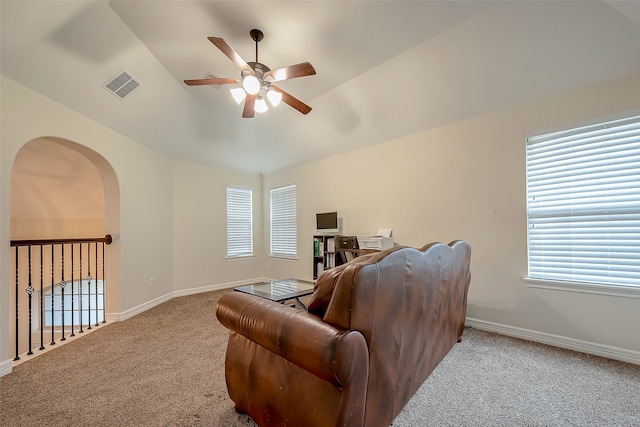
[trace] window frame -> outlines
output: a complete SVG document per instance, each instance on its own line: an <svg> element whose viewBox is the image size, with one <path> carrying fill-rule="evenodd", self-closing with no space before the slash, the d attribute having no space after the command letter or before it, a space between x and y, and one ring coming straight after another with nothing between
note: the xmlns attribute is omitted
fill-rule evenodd
<svg viewBox="0 0 640 427"><path fill-rule="evenodd" d="M530 146L543 141L554 143L558 140L576 139L575 147L580 147L581 141L595 131L605 133L607 137L606 141L612 141L611 130L624 123L629 123L635 127L640 126L640 112L632 112L605 120L595 121L588 124L532 136L526 139L526 195L527 205L526 209L527 221L527 275L524 279L525 284L529 287L624 297L640 298L640 288L635 277L627 283L606 283L595 280L567 280L542 274L538 271L532 274L532 258L540 258L540 253L544 259L544 251L537 252L532 256L532 231L536 224L532 217L533 196L530 189L531 181L531 161ZM581 212L575 209L575 204L563 201L557 205L565 208L564 213L568 225L560 230L561 233L571 229L574 218L579 218ZM586 229L590 232L613 229L607 223L607 227L600 224L592 225ZM634 191L632 189L634 208L633 215L640 216L640 199L636 200ZM602 179L588 177L588 187L590 191L594 183L604 183L608 176ZM582 148L577 148L575 156L571 158L571 169L578 170L575 160L581 153ZM635 188L635 181L638 175L634 164L631 168L632 182L632 188ZM622 148L627 148L625 143L620 143L611 149L607 149L607 153L614 152ZM632 149L636 149L637 143L640 139L640 135L634 135L630 143ZM560 155L555 150L546 155L550 158L544 160L549 162L552 155L554 162ZM572 190L574 183L563 186L569 194ZM608 207L610 205L605 205L609 217L614 215ZM576 176L584 181L585 177L576 172ZM631 271L630 276L637 276L637 272ZM585 205L592 209L591 202ZM619 156L619 160L624 160L625 156ZM565 251L575 250L576 246ZM588 162L583 159L583 166ZM616 248L615 244L611 244L612 248ZM540 233L540 223L537 231ZM540 218L540 211L536 215ZM540 206L537 200L536 207ZM539 196L540 192L534 195ZM625 163L621 161L616 163Z"/></svg>
<svg viewBox="0 0 640 427"><path fill-rule="evenodd" d="M270 191L270 246L269 255L272 258L287 259L297 260L298 256L297 210L297 187L295 183L269 189ZM282 213L287 215L289 222L290 223L278 224L278 221L288 219L286 218L274 218L274 214ZM278 206L274 212L274 201L279 202L284 203L284 206ZM293 232L293 236L286 236L286 232ZM286 251L276 251L283 247ZM275 200L274 195L278 196Z"/></svg>
<svg viewBox="0 0 640 427"><path fill-rule="evenodd" d="M253 191L251 188L235 186L227 186L226 191L226 259L238 259L252 257L254 256L253 223ZM246 201L241 198L248 196L248 209L247 211ZM246 230L247 220L249 228L248 234ZM234 211L233 209L239 209L243 207L243 210ZM236 236L238 240L232 241Z"/></svg>

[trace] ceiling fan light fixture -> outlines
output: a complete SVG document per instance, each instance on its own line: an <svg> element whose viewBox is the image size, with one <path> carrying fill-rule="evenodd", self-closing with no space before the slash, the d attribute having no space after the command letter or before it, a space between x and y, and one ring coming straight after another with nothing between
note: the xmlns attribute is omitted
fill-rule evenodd
<svg viewBox="0 0 640 427"><path fill-rule="evenodd" d="M263 32L257 29L251 29L250 35L256 46L255 62L247 62L220 37L206 37L209 41L234 63L240 70L240 78L219 78L209 75L201 79L183 80L187 86L216 85L231 84L236 85L241 82L242 88L231 89L232 98L239 104L244 103L242 115L243 118L253 118L256 112L266 112L269 108L268 104L274 107L278 106L281 101L305 115L311 111L311 107L278 87L270 85L274 82L308 76L315 75L316 71L308 61L273 70L258 61L258 44L263 38Z"/></svg>
<svg viewBox="0 0 640 427"><path fill-rule="evenodd" d="M244 89L239 87L237 88L230 89L231 94L237 104L239 104L243 102L246 96L246 93Z"/></svg>
<svg viewBox="0 0 640 427"><path fill-rule="evenodd" d="M273 107L277 107L281 101L282 97L282 93L272 89L269 89L267 93L267 97L269 101Z"/></svg>
<svg viewBox="0 0 640 427"><path fill-rule="evenodd" d="M256 99L254 107L254 110L259 113L263 113L267 111L268 111L268 107L266 101L260 96L256 98Z"/></svg>
<svg viewBox="0 0 640 427"><path fill-rule="evenodd" d="M243 78L243 82L242 84L245 91L249 94L254 95L258 93L261 87L261 84L257 77L256 77L252 75L248 75Z"/></svg>

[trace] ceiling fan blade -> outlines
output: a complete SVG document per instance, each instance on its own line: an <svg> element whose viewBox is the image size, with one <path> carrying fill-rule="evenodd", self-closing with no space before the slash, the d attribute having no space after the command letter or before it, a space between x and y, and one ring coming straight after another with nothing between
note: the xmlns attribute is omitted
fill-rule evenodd
<svg viewBox="0 0 640 427"><path fill-rule="evenodd" d="M253 118L255 114L255 102L257 95L257 94L253 95L249 94L247 94L244 105L242 117L245 118Z"/></svg>
<svg viewBox="0 0 640 427"><path fill-rule="evenodd" d="M271 81L280 81L295 78L307 76L316 74L314 67L308 62L301 63L278 69L268 71L264 73L264 79Z"/></svg>
<svg viewBox="0 0 640 427"><path fill-rule="evenodd" d="M312 108L298 99L294 97L280 88L273 85L268 86L273 89L282 94L282 101L289 105L303 114L308 114L312 109Z"/></svg>
<svg viewBox="0 0 640 427"><path fill-rule="evenodd" d="M214 85L231 84L238 83L238 79L230 78L204 78L202 79L184 80L184 83L190 86L207 85Z"/></svg>
<svg viewBox="0 0 640 427"><path fill-rule="evenodd" d="M225 42L222 38L214 37L208 37L208 40L212 43L228 57L236 66L242 70L247 70L251 75L255 75L254 70Z"/></svg>

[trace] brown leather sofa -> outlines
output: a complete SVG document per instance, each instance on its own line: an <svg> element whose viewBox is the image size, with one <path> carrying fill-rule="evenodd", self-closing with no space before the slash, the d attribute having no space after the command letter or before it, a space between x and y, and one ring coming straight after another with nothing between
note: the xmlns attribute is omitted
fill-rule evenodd
<svg viewBox="0 0 640 427"><path fill-rule="evenodd" d="M449 244L431 243L422 248L396 247L374 254L362 256L322 274L316 283L308 312L240 292L229 292L219 299L216 316L230 331L225 363L225 372L228 391L237 411L247 413L261 426L388 426L437 365L462 336L465 320L467 293L470 280L470 246L461 240Z"/></svg>

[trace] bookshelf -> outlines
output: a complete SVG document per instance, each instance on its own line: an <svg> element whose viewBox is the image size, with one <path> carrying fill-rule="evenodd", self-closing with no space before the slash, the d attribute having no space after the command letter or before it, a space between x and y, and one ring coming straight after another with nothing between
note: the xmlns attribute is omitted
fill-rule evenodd
<svg viewBox="0 0 640 427"><path fill-rule="evenodd" d="M314 250L313 267L313 280L315 280L326 270L343 264L364 253L377 252L377 250L362 250L358 249L357 236L331 235L313 235Z"/></svg>
<svg viewBox="0 0 640 427"><path fill-rule="evenodd" d="M337 236L333 235L315 235L313 238L314 249L313 247L313 280L315 280L326 270L342 264L342 257L336 251L336 240Z"/></svg>

